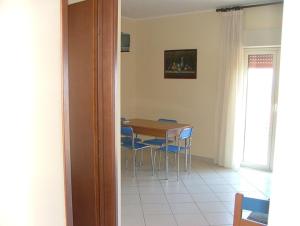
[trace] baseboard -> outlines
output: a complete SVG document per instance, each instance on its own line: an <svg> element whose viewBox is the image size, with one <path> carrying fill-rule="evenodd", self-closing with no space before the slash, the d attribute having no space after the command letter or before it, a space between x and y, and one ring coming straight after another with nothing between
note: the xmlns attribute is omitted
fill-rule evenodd
<svg viewBox="0 0 300 226"><path fill-rule="evenodd" d="M207 163L214 164L214 159L206 157L195 155L192 154L192 158L195 159L202 161ZM183 156L186 154L182 153L180 154Z"/></svg>
<svg viewBox="0 0 300 226"><path fill-rule="evenodd" d="M205 157L196 155L192 155L192 158L197 159L203 161L207 163L214 164L214 159L212 158Z"/></svg>

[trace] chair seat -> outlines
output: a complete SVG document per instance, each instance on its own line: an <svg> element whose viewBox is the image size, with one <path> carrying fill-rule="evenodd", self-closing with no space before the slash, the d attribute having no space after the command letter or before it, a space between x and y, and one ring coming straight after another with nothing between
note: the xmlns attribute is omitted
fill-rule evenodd
<svg viewBox="0 0 300 226"><path fill-rule="evenodd" d="M132 147L132 143L128 143L126 142L121 145L124 147L130 149L135 149L137 150L150 147L149 145L137 142L136 141Z"/></svg>
<svg viewBox="0 0 300 226"><path fill-rule="evenodd" d="M268 224L268 214L256 212L251 212L251 214L246 218L252 221L258 222L266 225Z"/></svg>
<svg viewBox="0 0 300 226"><path fill-rule="evenodd" d="M132 138L130 137L121 137L121 142L124 143L131 143L132 142ZM134 142L141 142L141 139L139 138L134 138Z"/></svg>
<svg viewBox="0 0 300 226"><path fill-rule="evenodd" d="M159 149L159 150L164 151L168 150L166 151L176 153L179 151L185 150L185 147L173 145L168 145L168 147L164 146L160 148Z"/></svg>
<svg viewBox="0 0 300 226"><path fill-rule="evenodd" d="M164 145L166 140L164 139L155 138L153 139L145 140L143 143L151 145L160 146ZM174 141L172 140L168 140L169 143Z"/></svg>

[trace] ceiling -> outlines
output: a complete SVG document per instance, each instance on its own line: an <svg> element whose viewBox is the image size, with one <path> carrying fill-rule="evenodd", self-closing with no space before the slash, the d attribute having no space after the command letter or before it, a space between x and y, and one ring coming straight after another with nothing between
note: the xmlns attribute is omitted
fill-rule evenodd
<svg viewBox="0 0 300 226"><path fill-rule="evenodd" d="M218 8L242 5L255 4L260 4L274 2L278 2L278 0L225 0L122 0L122 16L137 19L150 18L178 14L193 12L197 11L214 10Z"/></svg>

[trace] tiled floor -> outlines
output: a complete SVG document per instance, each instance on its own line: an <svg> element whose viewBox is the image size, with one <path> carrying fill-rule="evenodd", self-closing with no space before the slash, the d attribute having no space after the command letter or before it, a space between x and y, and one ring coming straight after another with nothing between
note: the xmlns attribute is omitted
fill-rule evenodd
<svg viewBox="0 0 300 226"><path fill-rule="evenodd" d="M246 169L242 169L238 172L220 167L194 158L192 162L192 171L190 175L181 168L181 177L179 182L176 181L176 173L174 168L175 164L173 156L170 159L170 165L169 180L164 180L165 175L163 169L153 177L149 163L149 157L145 156L144 166L138 168L136 178L132 177L132 162L129 162L129 168L125 170L125 164L122 160L122 226L206 226L210 225L227 226L231 226L233 218L234 194L239 191L250 197L268 198L270 194L271 180L271 174L269 173Z"/></svg>

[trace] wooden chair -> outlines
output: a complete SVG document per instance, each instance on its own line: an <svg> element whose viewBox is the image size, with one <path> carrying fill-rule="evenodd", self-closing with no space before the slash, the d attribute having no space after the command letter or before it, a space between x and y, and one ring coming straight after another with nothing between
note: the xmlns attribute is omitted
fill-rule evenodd
<svg viewBox="0 0 300 226"><path fill-rule="evenodd" d="M244 198L243 194L237 193L235 196L234 218L233 225L234 226L266 226L267 224L267 217L269 210L269 201L267 200L263 200L245 197ZM242 214L243 210L253 211L252 212L247 219L242 219ZM252 218L251 216L252 213ZM264 216L262 217L259 216Z"/></svg>

